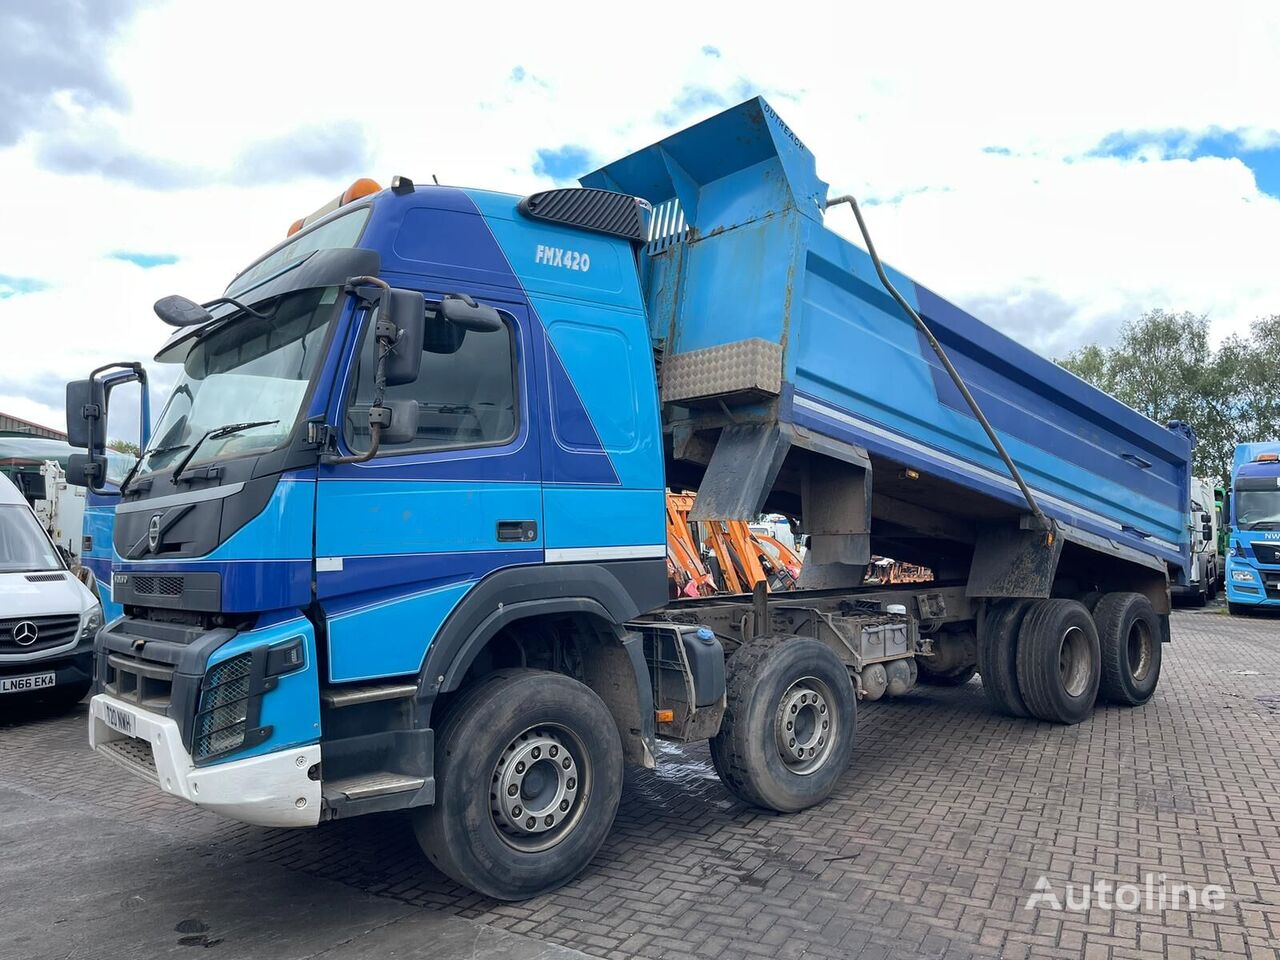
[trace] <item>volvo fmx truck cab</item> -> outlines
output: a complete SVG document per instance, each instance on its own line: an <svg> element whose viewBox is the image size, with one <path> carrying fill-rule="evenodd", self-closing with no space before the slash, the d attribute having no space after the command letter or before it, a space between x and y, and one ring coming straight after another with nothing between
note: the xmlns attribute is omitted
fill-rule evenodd
<svg viewBox="0 0 1280 960"><path fill-rule="evenodd" d="M447 876L498 899L528 898L577 876L600 848L620 799L624 764L654 766L658 740L710 742L713 765L728 791L758 807L788 813L820 803L835 787L854 750L857 703L982 676L984 693L999 713L1067 724L1085 721L1098 698L1138 707L1155 695L1168 628L1169 582L1187 584L1190 434L1157 425L937 296L830 229L827 219L861 214L852 198L831 197L803 140L758 97L586 175L581 186L517 196L393 179L387 189L359 180L203 303L172 295L155 306L174 331L155 359L175 367L174 386L136 465L115 491L97 481L110 384L141 371L117 365L68 386L68 429L86 450L75 465L104 498L114 493L110 597L122 612L99 632L89 735L95 749L168 793L250 823L296 828L375 811L408 810L425 853ZM714 522L777 514L794 521L809 543L797 590L668 600L666 488L697 491L689 519ZM873 552L931 568L929 583L864 584Z"/></svg>

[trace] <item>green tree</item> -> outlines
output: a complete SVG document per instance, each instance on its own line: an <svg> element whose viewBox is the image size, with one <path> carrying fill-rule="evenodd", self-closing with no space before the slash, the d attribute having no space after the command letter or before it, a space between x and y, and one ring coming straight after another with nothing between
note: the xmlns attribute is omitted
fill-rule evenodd
<svg viewBox="0 0 1280 960"><path fill-rule="evenodd" d="M1280 393L1273 388L1272 373L1280 367L1280 314L1257 319L1246 336L1230 335L1215 350L1209 346L1207 317L1186 312L1172 313L1156 308L1123 325L1113 347L1085 346L1059 361L1067 369L1162 424L1174 419L1189 423L1198 435L1193 468L1197 475L1228 478L1234 447L1239 442L1280 439Z"/></svg>
<svg viewBox="0 0 1280 960"><path fill-rule="evenodd" d="M141 455L139 445L131 441L120 439L114 439L107 442L107 448L119 452L129 454L136 457Z"/></svg>

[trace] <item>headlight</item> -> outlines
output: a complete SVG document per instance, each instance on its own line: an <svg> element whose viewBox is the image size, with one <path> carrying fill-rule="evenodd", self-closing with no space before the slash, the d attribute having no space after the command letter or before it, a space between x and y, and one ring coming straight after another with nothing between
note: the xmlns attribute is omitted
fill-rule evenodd
<svg viewBox="0 0 1280 960"><path fill-rule="evenodd" d="M1240 569L1238 570L1233 570L1231 575L1234 582L1253 582L1255 578L1253 571L1246 569Z"/></svg>
<svg viewBox="0 0 1280 960"><path fill-rule="evenodd" d="M93 607L83 613L81 617L79 637L81 640L92 637L103 624L103 616L100 604L95 603Z"/></svg>

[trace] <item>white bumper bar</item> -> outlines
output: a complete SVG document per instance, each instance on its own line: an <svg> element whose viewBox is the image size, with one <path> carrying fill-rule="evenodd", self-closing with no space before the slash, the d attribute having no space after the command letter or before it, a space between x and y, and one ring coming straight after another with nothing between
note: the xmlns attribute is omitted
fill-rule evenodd
<svg viewBox="0 0 1280 960"><path fill-rule="evenodd" d="M157 785L164 791L241 822L274 827L315 826L319 821L321 809L321 784L309 778L308 771L322 759L318 744L197 768L184 748L176 722L101 693L90 700L89 741L93 750Z"/></svg>

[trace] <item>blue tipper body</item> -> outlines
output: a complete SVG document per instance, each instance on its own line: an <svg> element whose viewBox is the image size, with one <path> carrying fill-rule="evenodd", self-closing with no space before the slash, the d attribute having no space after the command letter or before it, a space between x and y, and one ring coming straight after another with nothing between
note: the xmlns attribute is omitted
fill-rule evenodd
<svg viewBox="0 0 1280 960"><path fill-rule="evenodd" d="M582 184L637 194L655 204L657 229L644 274L651 335L666 344L667 358L756 338L780 345L783 360L779 420L860 446L893 462L951 480L965 488L1013 505L1023 499L989 440L927 342L878 281L869 255L825 226L823 217L851 216L844 210L824 211L828 185L817 177L813 154L763 99L754 99L585 176ZM1185 527L1193 439L1188 432L1164 428L991 327L891 267L889 277L942 343L1048 516L1167 561L1174 578L1186 577Z"/></svg>
<svg viewBox="0 0 1280 960"><path fill-rule="evenodd" d="M498 575L570 594L590 566L625 587L600 587L600 605L619 622L665 601L664 437L654 351L669 365L681 356L750 340L778 361L772 401L744 400L736 410L866 450L876 458L942 479L1009 513L1023 502L1004 465L921 335L879 284L867 254L824 226L826 184L816 176L813 155L767 103L757 98L587 175L582 184L643 197L656 207L649 244L523 215L514 196L437 185L385 191L331 214L321 225L364 210L367 218L349 248L375 252L378 276L394 287L420 291L429 302L459 291L500 310L513 333L516 385L513 436L497 445L382 455L360 464L319 457L278 471L258 510L201 555L113 557L115 576L216 573L216 613L241 625L234 644L202 661L213 666L234 652L300 643L307 680L291 679L263 699L288 696L289 710L272 708L249 752L209 758L215 764L320 741L317 700L321 688L399 678L443 691L459 680L430 659L443 634L481 614L497 615L510 596L482 594ZM1191 437L1159 426L892 270L892 279L944 345L1050 518L1167 563L1174 577L1183 577ZM346 295L336 305L324 352L302 407L298 423L343 425L366 311ZM249 304L294 272L314 268L324 249L232 287ZM215 509L218 496L233 501L225 485L202 488L198 510ZM531 535L513 543L496 532L511 520L526 523ZM115 520L144 508L146 499L123 503ZM152 496L187 497L157 482ZM339 429L337 453L351 454Z"/></svg>

